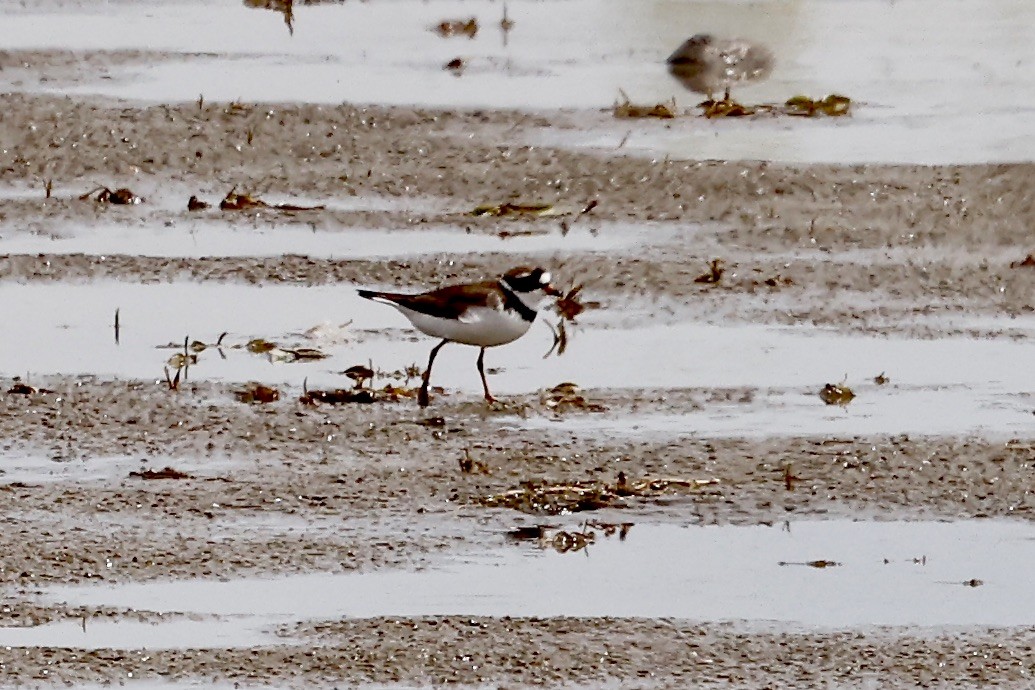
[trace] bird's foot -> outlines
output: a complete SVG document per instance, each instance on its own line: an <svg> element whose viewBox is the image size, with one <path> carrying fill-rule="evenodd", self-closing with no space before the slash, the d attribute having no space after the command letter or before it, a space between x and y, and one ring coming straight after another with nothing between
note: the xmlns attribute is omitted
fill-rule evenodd
<svg viewBox="0 0 1035 690"><path fill-rule="evenodd" d="M490 411L503 411L511 409L511 405L505 401L499 400L490 395L485 396L485 400L487 407Z"/></svg>
<svg viewBox="0 0 1035 690"><path fill-rule="evenodd" d="M420 407L424 408L430 406L430 399L428 390L427 386L422 386L418 393L418 403Z"/></svg>

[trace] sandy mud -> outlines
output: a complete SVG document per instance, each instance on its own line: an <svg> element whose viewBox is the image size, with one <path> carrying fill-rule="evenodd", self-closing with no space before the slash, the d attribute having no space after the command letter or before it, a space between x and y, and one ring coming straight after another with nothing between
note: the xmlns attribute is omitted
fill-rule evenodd
<svg viewBox="0 0 1035 690"><path fill-rule="evenodd" d="M658 222L683 234L677 245L670 241L625 253L554 250L545 257L565 279L590 284L596 294L620 305L635 297L676 299L692 318L728 318L935 333L916 318L934 315L1024 315L1034 310L1035 271L1020 265L1031 250L1029 229L1035 212L1028 165L917 167L799 166L746 162L682 162L544 148L530 143L539 129L586 126L570 114L530 115L505 112L440 112L405 109L217 104L126 108L59 98L8 95L0 179L25 191L5 204L0 233L15 242L27 232L46 237L79 226L152 224L183 228L204 219L263 228L297 224L325 233L347 233L350 228L396 230L430 227L499 235L560 234L565 220L607 231L612 223ZM406 260L331 259L301 255L254 259L47 252L45 242L32 254L0 254L1 275L18 280L234 280L315 284L342 281L402 286L492 274L522 261L543 260L542 255L501 253L416 255ZM195 193L213 203L232 188L333 204L320 212L186 212L187 197ZM436 200L442 212L334 210L333 201L352 198L399 199L415 195ZM471 217L477 205L507 201L551 203L568 216L527 219ZM152 201L130 209L78 201L78 196L101 184L111 188L127 186ZM726 262L726 279L714 286L694 283L714 257ZM575 213L594 199L599 205L575 222ZM55 198L43 199L45 180L53 181ZM588 113L591 123L609 116Z"/></svg>
<svg viewBox="0 0 1035 690"><path fill-rule="evenodd" d="M595 303L583 342L605 342L610 328L693 322L711 327L790 326L813 333L938 342L1011 343L1000 368L969 366L965 347L936 367L953 374L916 383L933 415L980 396L982 425L894 434L850 418L833 433L820 417L806 434L784 428L765 412L787 398L803 409L830 376L794 374L775 382L697 383L684 372L670 384L636 373L665 363L639 360L635 346L618 353L611 381L594 365L595 382L567 399L504 371L502 405L486 406L473 383L473 353L460 379L447 368L431 408L421 411L411 397L368 404L303 404L302 381L277 373L281 399L265 404L239 401L245 382L195 373L172 390L160 371L169 352L156 350L153 376L95 375L90 355L49 370L31 370L36 345L18 339L20 324L7 317L0 361L0 628L12 628L176 622L234 626L233 617L75 601L52 588L97 583L111 588L157 582L433 570L470 557L514 550L514 530L605 525L792 525L801 520L995 521L1029 523L1034 515L1035 395L1028 373L1035 290L1033 164L921 165L788 164L722 160L686 161L629 150L543 145L577 133L618 131L609 110L511 110L232 102L155 104L27 91L45 75L56 91L108 69L171 59L161 52L52 50L0 52L4 113L0 125L0 315L15 314L2 295L105 283L228 286L422 286L483 277L524 262L544 265ZM709 618L462 616L301 616L277 623L261 643L157 644L147 650L79 647L75 639L0 648L3 684L40 686L137 681L321 687L369 684L503 686L786 688L1029 687L1035 664L1031 625L814 627ZM277 202L327 206L316 210L220 211L217 203L232 188ZM471 214L480 204L550 203L551 214L496 217ZM582 503L500 498L544 486L577 487ZM695 421L759 414L764 430L699 431ZM100 186L131 189L145 201L125 207L78 197ZM315 236L299 251L263 252L262 237L280 231ZM968 572L953 578L945 603L996 587ZM714 352L696 375L758 365L733 352ZM138 231L162 247L112 251L104 235ZM411 337L387 309L381 326L363 337L407 344ZM235 251L191 252L192 237L216 231ZM879 368L851 380L862 396L877 397ZM67 321L43 328L49 347L76 332ZM421 341L387 364L402 367L427 354ZM557 368L579 356L577 332L570 352L540 366ZM720 277L703 281L712 259L722 260ZM191 194L214 206L188 212ZM687 342L674 337L661 345L682 353ZM385 255L391 244L406 244L406 253Z"/></svg>

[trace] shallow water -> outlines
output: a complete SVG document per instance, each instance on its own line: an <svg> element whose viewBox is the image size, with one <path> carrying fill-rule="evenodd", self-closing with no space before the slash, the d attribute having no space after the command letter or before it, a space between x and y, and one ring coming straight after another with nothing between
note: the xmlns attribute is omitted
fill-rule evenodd
<svg viewBox="0 0 1035 690"><path fill-rule="evenodd" d="M943 523L903 522L795 522L769 527L634 525L625 540L601 535L583 552L558 553L527 542L499 552L416 572L393 571L342 575L303 575L274 579L245 579L223 582L198 580L106 586L55 587L45 591L46 599L84 605L252 617L256 625L263 622L350 617L449 615L524 616L628 616L779 624L810 628L854 628L876 625L949 626L1035 624L1035 602L1027 594L1030 566L1035 558L1035 526L1028 523L984 520ZM819 560L837 562L836 566L817 568L802 564Z"/></svg>
<svg viewBox="0 0 1035 690"><path fill-rule="evenodd" d="M890 434L959 435L1028 436L1035 426L1035 401L1030 396L992 391L987 388L958 387L905 388L855 387L858 397L846 406L823 404L815 391L775 391L755 395L750 402L709 405L701 409L682 412L643 412L556 417L530 417L513 423L519 427L544 429L559 428L568 432L616 437L702 435L712 437L755 438L779 436L850 435L879 436Z"/></svg>
<svg viewBox="0 0 1035 690"><path fill-rule="evenodd" d="M16 483L43 482L88 481L107 478L118 475L124 476L127 471L137 469L137 461L125 458L109 458L103 462L69 461L55 461L40 455L15 454L8 452L0 456L0 485Z"/></svg>
<svg viewBox="0 0 1035 690"><path fill-rule="evenodd" d="M0 628L0 647L57 647L87 649L118 649L122 650L192 648L244 648L271 644L273 637L257 628L253 619L226 617L220 619L204 620L177 619L158 622L145 622L130 620L88 619L85 623L80 619L71 619L32 627L16 628Z"/></svg>
<svg viewBox="0 0 1035 690"><path fill-rule="evenodd" d="M189 455L183 457L139 459L125 456L95 457L68 460L63 458L57 460L42 454L8 451L0 455L0 486L15 483L74 483L78 484L110 480L123 481L129 472L160 469L167 466L175 466L178 470L192 474L209 475L239 469L255 469L254 461L216 457L193 457Z"/></svg>
<svg viewBox="0 0 1035 690"><path fill-rule="evenodd" d="M557 251L606 251L632 246L644 232L633 228L625 233L596 233L574 227L564 236L559 232L504 237L453 230L385 231L354 229L331 231L294 225L268 227L264 224L250 228L232 227L214 220L200 220L171 226L142 220L139 224L99 225L63 228L61 236L0 233L0 254L48 254L131 255L157 257L269 257L293 254L325 259L391 258L442 253L462 254L484 252L507 253L551 253Z"/></svg>
<svg viewBox="0 0 1035 690"><path fill-rule="evenodd" d="M505 38L499 30L500 3L400 0L380 3L346 3L296 8L294 36L289 35L280 15L234 4L126 4L41 12L7 9L0 26L0 42L7 48L65 48L77 50L151 49L206 56L105 70L76 86L0 82L1 88L101 94L156 101L223 100L387 103L452 107L607 108L623 89L637 102L656 102L676 96L684 108L700 99L681 90L666 74L663 60L687 35L704 31L764 40L778 56L775 70L768 82L741 90L747 102L778 101L802 92L818 97L836 91L852 97L857 107L851 119L819 122L790 119L725 122L679 121L675 124L618 122L607 132L565 133L563 144L614 147L627 133L626 150L691 158L740 158L803 161L973 162L991 160L1030 160L1035 154L1035 130L1023 114L1035 110L1035 62L1028 29L1035 21L1035 5L1025 0L960 0L948 8L937 0L793 0L785 2L736 2L660 0L574 0L548 3L514 0L507 5L514 28ZM443 19L476 16L482 25L476 38L441 38L430 29ZM459 79L441 69L444 63L461 55L469 65Z"/></svg>
<svg viewBox="0 0 1035 690"><path fill-rule="evenodd" d="M1034 425L1035 370L1025 365L1034 356L1031 342L953 337L931 340L844 335L820 329L690 323L608 325L623 314L593 313L572 337L567 354L543 359L553 340L546 324L539 322L519 341L490 351L486 359L492 390L503 395L533 392L569 380L585 388L722 388L752 391L751 401L717 404L674 414L630 416L595 415L566 421L572 429L601 429L618 434L648 431L726 435L845 433L1015 434L1029 432ZM10 376L59 373L158 379L167 359L176 353L185 336L212 344L226 331L223 349L207 348L188 372L191 380L258 381L300 389L306 377L310 387L337 387L349 383L337 372L372 359L379 370L394 371L415 363L423 367L434 341L411 330L406 319L388 307L360 299L352 286L260 286L183 283L127 285L108 281L70 287L59 284L5 285L5 319L20 326L0 332L0 373ZM479 390L475 348L453 345L443 349L435 365L433 383L472 396ZM240 346L258 336L288 347L316 347L331 356L325 360L285 363L247 352ZM858 395L847 408L825 406L816 394L824 384L845 381ZM120 343L114 343L114 312L120 309ZM892 382L878 387L871 379L883 371ZM519 423L547 425L546 418ZM665 362L663 367L644 366L644 362Z"/></svg>

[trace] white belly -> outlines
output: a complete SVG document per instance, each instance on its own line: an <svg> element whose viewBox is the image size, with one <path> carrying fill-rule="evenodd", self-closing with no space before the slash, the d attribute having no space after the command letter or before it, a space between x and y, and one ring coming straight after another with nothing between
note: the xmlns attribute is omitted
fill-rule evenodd
<svg viewBox="0 0 1035 690"><path fill-rule="evenodd" d="M462 321L436 317L399 307L399 309L417 329L430 336L447 339L454 342L483 347L489 347L502 345L513 341L524 335L532 324L513 312L505 312L490 308L469 310Z"/></svg>

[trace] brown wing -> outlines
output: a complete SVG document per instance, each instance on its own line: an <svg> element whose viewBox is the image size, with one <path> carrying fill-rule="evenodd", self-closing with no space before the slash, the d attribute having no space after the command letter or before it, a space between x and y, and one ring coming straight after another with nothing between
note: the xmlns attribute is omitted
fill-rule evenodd
<svg viewBox="0 0 1035 690"><path fill-rule="evenodd" d="M481 306L498 307L502 301L496 281L485 281L478 283L450 286L428 292L414 295L391 293L372 293L372 297L386 300L405 308L421 313L437 317L459 319L468 308Z"/></svg>

